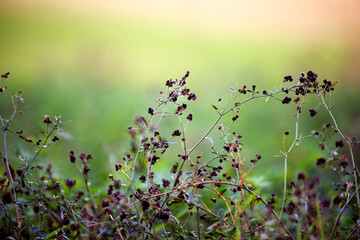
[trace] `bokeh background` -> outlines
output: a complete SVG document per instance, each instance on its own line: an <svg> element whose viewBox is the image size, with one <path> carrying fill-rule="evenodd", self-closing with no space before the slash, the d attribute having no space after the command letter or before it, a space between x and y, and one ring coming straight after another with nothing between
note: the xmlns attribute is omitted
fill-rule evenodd
<svg viewBox="0 0 360 240"><path fill-rule="evenodd" d="M117 160L121 160L123 153L129 150L129 138L126 128L133 124L134 115L146 115L148 107L156 105L154 100L165 87L165 80L172 78L181 78L186 71L191 71L187 86L198 95L197 101L189 105L190 112L194 113L194 120L189 127L190 142L194 143L211 125L217 116L210 104L222 105L216 102L219 97L226 99L229 95L230 87L239 88L243 85L255 85L261 89L273 90L280 85L284 76L290 74L297 78L300 72L315 71L321 79L339 81L331 100L336 104L334 111L343 132L349 136L360 136L360 43L360 2L355 0L273 0L244 1L186 0L178 1L68 0L57 1L41 0L1 0L0 5L0 72L11 72L9 79L2 85L8 85L8 90L1 96L0 113L4 118L11 113L11 96L19 89L24 91L25 105L29 107L14 123L14 130L24 129L25 135L36 138L45 127L43 123L44 115L62 115L64 121L72 120L65 128L69 133L63 135L57 146L52 146L39 158L39 162L52 163L60 177L64 179L75 174L69 169L68 151L73 148L78 155L81 151L94 155L92 174L94 184L101 184ZM283 177L283 159L278 157L282 148L284 131L294 132L294 106L284 106L280 102L259 100L244 105L240 112L240 119L231 127L244 136L243 157L249 160L259 153L264 157L251 174L265 186L274 185L272 180ZM290 159L289 179L294 179L299 171L318 172L315 163L316 158L325 155L317 148L318 140L313 139L304 142L301 147L295 149ZM301 131L305 136L313 129L321 129L322 124L331 120L323 110L316 118L310 118L306 113L301 120ZM31 155L35 147L28 143L20 143L14 135L9 141L17 142L11 146L11 157L16 160L19 153ZM319 99L309 103L309 107L317 106ZM207 151L209 145L203 144L199 151ZM175 120L173 127L170 123L168 129L176 129L178 125ZM274 188L281 188L282 183L278 182ZM164 171L168 172L168 166L164 164ZM166 159L170 164L176 159ZM323 169L322 174L332 174ZM356 149L357 159L360 152Z"/></svg>

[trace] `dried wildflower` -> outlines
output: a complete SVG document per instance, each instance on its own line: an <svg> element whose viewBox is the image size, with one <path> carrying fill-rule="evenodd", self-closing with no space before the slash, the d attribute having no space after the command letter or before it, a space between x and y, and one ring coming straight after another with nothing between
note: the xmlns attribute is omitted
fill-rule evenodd
<svg viewBox="0 0 360 240"><path fill-rule="evenodd" d="M331 123L326 123L328 124L324 124L322 128L323 132L324 131L331 126Z"/></svg>
<svg viewBox="0 0 360 240"><path fill-rule="evenodd" d="M50 116L49 115L45 115L44 118L44 123L49 124L53 122L50 120Z"/></svg>
<svg viewBox="0 0 360 240"><path fill-rule="evenodd" d="M296 209L296 206L294 202L292 201L290 201L288 205L287 212L290 216L291 215L293 214L295 209Z"/></svg>
<svg viewBox="0 0 360 240"><path fill-rule="evenodd" d="M181 134L182 133L178 130L175 130L172 134L172 136L176 137L174 136L180 136Z"/></svg>
<svg viewBox="0 0 360 240"><path fill-rule="evenodd" d="M324 200L321 200L319 203L320 207L323 208L328 208L330 205L330 200L328 199Z"/></svg>
<svg viewBox="0 0 360 240"><path fill-rule="evenodd" d="M291 98L290 98L286 96L282 101L283 104L287 104L291 102Z"/></svg>
<svg viewBox="0 0 360 240"><path fill-rule="evenodd" d="M302 172L301 171L298 175L298 180L305 180L306 177L305 174Z"/></svg>
<svg viewBox="0 0 360 240"><path fill-rule="evenodd" d="M289 90L284 88L280 89L287 94L289 93Z"/></svg>
<svg viewBox="0 0 360 240"><path fill-rule="evenodd" d="M52 142L55 142L59 140L60 139L56 136L55 135L52 139Z"/></svg>
<svg viewBox="0 0 360 240"><path fill-rule="evenodd" d="M194 115L190 114L185 118L188 119L190 121L192 121L193 117L193 116Z"/></svg>
<svg viewBox="0 0 360 240"><path fill-rule="evenodd" d="M310 115L312 117L314 117L317 113L318 112L314 109L309 109Z"/></svg>
<svg viewBox="0 0 360 240"><path fill-rule="evenodd" d="M5 79L8 78L8 77L10 73L11 72L7 72L3 74L2 73L1 78Z"/></svg>
<svg viewBox="0 0 360 240"><path fill-rule="evenodd" d="M121 185L121 181L115 181L114 184L115 189L120 189Z"/></svg>
<svg viewBox="0 0 360 240"><path fill-rule="evenodd" d="M169 97L168 97L170 101L175 102L176 102L178 98L178 94L174 91L172 91L169 93Z"/></svg>
<svg viewBox="0 0 360 240"><path fill-rule="evenodd" d="M200 214L200 219L203 220L205 220L207 218L207 214L205 213L201 215Z"/></svg>
<svg viewBox="0 0 360 240"><path fill-rule="evenodd" d="M338 140L337 142L336 140L335 146L338 148L340 148L344 146L344 144L342 140Z"/></svg>
<svg viewBox="0 0 360 240"><path fill-rule="evenodd" d="M184 96L189 94L190 90L189 88L185 88L181 90L181 95L183 95Z"/></svg>
<svg viewBox="0 0 360 240"><path fill-rule="evenodd" d="M340 167L344 169L348 166L348 163L346 159L344 160L339 163L339 167Z"/></svg>
<svg viewBox="0 0 360 240"><path fill-rule="evenodd" d="M83 170L83 174L86 175L87 175L90 170L91 169L87 166L84 166Z"/></svg>
<svg viewBox="0 0 360 240"><path fill-rule="evenodd" d="M165 85L169 87L170 87L174 86L172 85L175 84L175 81L174 81L171 79L170 79L166 81Z"/></svg>
<svg viewBox="0 0 360 240"><path fill-rule="evenodd" d="M84 164L86 155L85 153L81 153L79 156L79 157Z"/></svg>
<svg viewBox="0 0 360 240"><path fill-rule="evenodd" d="M326 161L326 159L321 157L322 158L318 158L316 162L316 166L317 165L321 167L323 167L325 165Z"/></svg>
<svg viewBox="0 0 360 240"><path fill-rule="evenodd" d="M139 178L140 182L145 183L146 179L146 176L145 175L141 175Z"/></svg>
<svg viewBox="0 0 360 240"><path fill-rule="evenodd" d="M108 176L110 180L114 181L114 178L112 174L109 174Z"/></svg>
<svg viewBox="0 0 360 240"><path fill-rule="evenodd" d="M17 169L16 171L17 175L21 177L23 174L23 170L21 169Z"/></svg>
<svg viewBox="0 0 360 240"><path fill-rule="evenodd" d="M65 183L68 188L70 189L76 184L76 180L67 179Z"/></svg>
<svg viewBox="0 0 360 240"><path fill-rule="evenodd" d="M108 186L107 195L111 195L113 191L113 184L109 184Z"/></svg>
<svg viewBox="0 0 360 240"><path fill-rule="evenodd" d="M249 161L255 165L258 161L257 159L253 159Z"/></svg>
<svg viewBox="0 0 360 240"><path fill-rule="evenodd" d="M247 94L246 93L246 87L248 86L244 85L242 89L238 89L239 93Z"/></svg>
<svg viewBox="0 0 360 240"><path fill-rule="evenodd" d="M149 209L150 205L151 204L147 201L145 200L141 202L142 210L144 211L148 209Z"/></svg>
<svg viewBox="0 0 360 240"><path fill-rule="evenodd" d="M196 96L195 93L190 93L188 97L188 100L196 100Z"/></svg>
<svg viewBox="0 0 360 240"><path fill-rule="evenodd" d="M307 79L312 82L315 83L317 79L318 75L315 73L311 71L308 71L307 74Z"/></svg>
<svg viewBox="0 0 360 240"><path fill-rule="evenodd" d="M184 110L186 109L187 105L186 104L182 104L180 105L179 105L175 111L175 114L181 115Z"/></svg>
<svg viewBox="0 0 360 240"><path fill-rule="evenodd" d="M286 81L292 82L293 80L292 76L291 75L287 75L286 77L285 75L283 82L288 82Z"/></svg>
<svg viewBox="0 0 360 240"><path fill-rule="evenodd" d="M80 189L77 193L77 195L75 199L75 202L78 202L80 199L84 194L85 193L81 190Z"/></svg>
<svg viewBox="0 0 360 240"><path fill-rule="evenodd" d="M122 166L121 164L115 164L115 170L117 171L121 170Z"/></svg>
<svg viewBox="0 0 360 240"><path fill-rule="evenodd" d="M150 115L154 115L154 109L150 108L148 108L148 112Z"/></svg>

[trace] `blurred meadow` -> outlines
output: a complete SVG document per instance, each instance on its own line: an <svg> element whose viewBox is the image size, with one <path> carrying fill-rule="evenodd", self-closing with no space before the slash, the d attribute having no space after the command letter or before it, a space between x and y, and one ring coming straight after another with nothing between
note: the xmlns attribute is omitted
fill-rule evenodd
<svg viewBox="0 0 360 240"><path fill-rule="evenodd" d="M24 91L25 105L29 107L20 118L16 118L13 128L24 129L24 134L35 138L44 127L43 120L44 115L62 115L64 121L72 120L64 129L70 132L64 135L56 145L49 147L39 161L52 163L59 175L65 179L75 173L69 169L68 153L71 148L78 154L84 152L93 154L91 175L95 184L101 184L114 164L130 149L127 127L133 124L135 114L146 116L148 107L154 106L161 90L165 90L165 80L172 78L181 78L186 71L191 71L187 86L197 94L197 100L188 105L195 118L188 127L189 146L206 132L218 115L210 105L223 106L216 99L229 97L230 88L255 85L261 90L273 90L281 84L284 76L290 74L297 80L300 72L315 71L321 80L339 81L331 100L336 104L333 111L343 132L349 136L359 136L360 130L360 14L360 3L355 0L337 1L333 0L217 1L176 1L70 0L56 1L34 0L1 0L0 5L0 73L10 72L9 79L4 83L9 89L1 95L0 114L4 117L11 113L11 96L19 89ZM290 130L290 139L285 143L290 144L295 129L294 106L286 106L277 101L265 102L261 99L242 105L239 119L231 128L244 136L243 157L249 160L259 153L263 156L252 174L266 185L265 179L275 179L283 176L283 158L275 157L283 148L283 133ZM289 159L290 168L289 179L293 179L301 170L316 171L315 161L322 153L317 146L317 139L302 142L301 147L296 148ZM300 122L301 132L306 136L312 129L321 129L323 121L331 122L329 117L322 109L317 117L311 119L307 109ZM12 146L11 155L15 160L19 152L31 154L34 148L25 142L21 145ZM163 159L164 171L168 171L175 158ZM175 121L164 126L174 130L179 127ZM203 152L209 150L209 141L201 145ZM309 107L317 106L317 102L309 102ZM358 160L360 151L357 147L355 154ZM211 137L216 141L218 137L215 132ZM323 170L324 175L331 173Z"/></svg>

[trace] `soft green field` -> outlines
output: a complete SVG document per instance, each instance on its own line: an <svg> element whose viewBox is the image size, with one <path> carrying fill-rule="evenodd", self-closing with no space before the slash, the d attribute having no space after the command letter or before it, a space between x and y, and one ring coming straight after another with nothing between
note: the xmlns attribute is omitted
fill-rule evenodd
<svg viewBox="0 0 360 240"><path fill-rule="evenodd" d="M297 79L299 72L312 70L318 73L321 79L340 81L332 99L336 104L334 112L344 133L351 136L359 135L360 104L359 99L359 77L348 72L351 67L347 58L351 51L346 39L333 34L325 41L311 40L311 36L296 38L289 36L271 36L263 34L219 34L209 31L152 19L147 20L130 18L125 16L87 15L50 8L34 8L30 9L5 4L0 17L0 72L11 72L9 79L4 83L9 89L1 95L0 114L4 117L11 113L10 96L20 89L24 91L25 102L29 109L15 121L14 130L23 129L28 136L36 136L43 127L43 115L62 115L65 121L72 120L65 128L68 132L56 146L51 146L44 155L40 156L39 161L54 163L60 176L65 178L75 173L69 169L68 151L73 148L76 153L85 152L93 154L92 172L95 183L101 183L117 159L121 159L123 153L129 149L129 139L126 129L131 125L136 114L145 115L149 106L154 106L153 98L157 98L160 90L165 90L165 81L170 78L180 78L187 70L191 72L188 85L199 96L196 102L189 104L190 110L194 115L194 120L189 128L190 143L194 143L211 125L217 116L210 104L217 104L218 97L228 98L230 87L239 88L245 84L250 86L254 84L261 89L272 89L280 85L284 75L291 74ZM283 176L283 159L274 157L281 152L283 131L294 132L294 106L285 106L279 102L271 101L267 103L262 99L244 105L237 123L231 127L244 136L243 157L249 160L256 154L261 154L263 158L254 171L255 176L273 179ZM315 167L315 159L323 154L317 149L317 140L307 140L300 148L296 148L290 159L290 180L301 170ZM306 110L300 125L305 136L313 129L320 129L322 123L331 121L323 110L315 119L310 119ZM12 157L16 159L18 153L25 152L31 153L32 149L28 143L11 146ZM165 159L168 164L163 166L166 172L174 159ZM174 129L179 125L175 122L165 126ZM201 151L205 151L209 148L205 143ZM212 138L217 139L216 133Z"/></svg>

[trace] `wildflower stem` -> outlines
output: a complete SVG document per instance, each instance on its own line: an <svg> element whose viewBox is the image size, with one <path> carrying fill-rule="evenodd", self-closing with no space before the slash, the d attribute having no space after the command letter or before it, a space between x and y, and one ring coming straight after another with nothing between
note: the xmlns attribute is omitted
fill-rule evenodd
<svg viewBox="0 0 360 240"><path fill-rule="evenodd" d="M201 240L200 224L199 210L198 206L196 209L197 211L197 225L198 235L198 239Z"/></svg>
<svg viewBox="0 0 360 240"><path fill-rule="evenodd" d="M352 143L345 137L339 128L337 123L332 113L331 114L331 110L325 102L325 100L323 94L320 95L324 106L331 117L335 126L336 130L347 144L349 148L352 164L353 169L354 173L354 179L356 191L357 204L358 212L358 216L360 216L360 199L358 187L357 176L357 169L355 161L352 147Z"/></svg>
<svg viewBox="0 0 360 240"><path fill-rule="evenodd" d="M337 216L337 217L334 224L331 236L330 240L331 239L333 239L335 234L336 229L339 222L340 218L342 214L345 210L347 206L350 202L351 200L355 195L355 193L359 191L359 187L357 187L355 192L354 192L343 206L338 215Z"/></svg>
<svg viewBox="0 0 360 240"><path fill-rule="evenodd" d="M281 225L287 233L288 234L290 238L294 240L294 238L286 226L282 221L280 218L273 209L271 209L272 213L277 219ZM250 189L245 186L244 185L244 189L250 193L256 196L263 204L267 205L267 204L260 196Z"/></svg>
<svg viewBox="0 0 360 240"><path fill-rule="evenodd" d="M26 173L31 166L33 162L40 153L42 150L47 144L47 142L50 137L57 127L59 123L60 119L57 119L57 120L54 125L54 126L50 132L46 137L43 143L39 149L35 154L32 159L31 159L29 164L27 164L26 168L24 170L24 174Z"/></svg>
<svg viewBox="0 0 360 240"><path fill-rule="evenodd" d="M297 109L295 127L295 138L293 142L286 153L284 155L284 181L283 198L282 205L280 211L280 216L279 214L280 219L281 219L285 203L286 199L287 180L287 164L288 156L297 142L299 142L300 138L298 137L299 127L299 118L302 106L303 105L305 100L305 95L300 105Z"/></svg>
<svg viewBox="0 0 360 240"><path fill-rule="evenodd" d="M13 192L14 196L16 213L17 225L17 227L20 227L20 220L19 209L17 203L17 198L16 187L10 168L8 156L7 151L7 137L6 130L7 132L9 126L17 112L17 110L18 104L14 102L14 98L12 96L12 101L14 110L12 115L11 115L10 119L7 120L7 124L5 125L3 120L1 116L0 115L0 119L2 126L3 133L4 147L4 159L6 166L7 171L11 184L13 188Z"/></svg>
<svg viewBox="0 0 360 240"><path fill-rule="evenodd" d="M135 157L134 160L131 176L131 181L130 190L133 190L134 180L135 168L137 161L140 150L141 141L142 139L142 135L140 135L139 140L139 142L137 152Z"/></svg>

